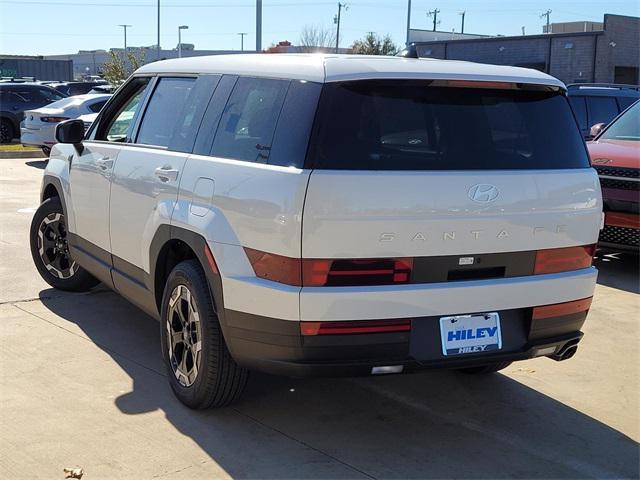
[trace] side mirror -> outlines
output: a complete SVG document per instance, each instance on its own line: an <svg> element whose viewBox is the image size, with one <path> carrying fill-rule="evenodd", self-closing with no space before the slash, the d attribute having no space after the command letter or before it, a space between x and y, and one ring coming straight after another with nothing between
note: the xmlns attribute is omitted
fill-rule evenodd
<svg viewBox="0 0 640 480"><path fill-rule="evenodd" d="M56 126L55 135L56 139L59 143L79 145L83 141L85 132L84 131L84 124L82 120L76 119L70 119L72 120L67 120L60 123Z"/></svg>
<svg viewBox="0 0 640 480"><path fill-rule="evenodd" d="M590 138L594 138L602 132L606 126L606 124L604 123L600 123L593 125L590 129Z"/></svg>

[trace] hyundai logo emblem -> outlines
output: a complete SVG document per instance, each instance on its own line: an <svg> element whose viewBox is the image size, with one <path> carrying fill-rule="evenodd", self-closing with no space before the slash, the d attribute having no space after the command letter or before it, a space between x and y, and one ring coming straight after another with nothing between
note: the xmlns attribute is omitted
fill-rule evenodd
<svg viewBox="0 0 640 480"><path fill-rule="evenodd" d="M469 189L468 194L469 198L475 202L480 203L489 203L495 200L499 195L499 190L494 185L488 184L476 184Z"/></svg>

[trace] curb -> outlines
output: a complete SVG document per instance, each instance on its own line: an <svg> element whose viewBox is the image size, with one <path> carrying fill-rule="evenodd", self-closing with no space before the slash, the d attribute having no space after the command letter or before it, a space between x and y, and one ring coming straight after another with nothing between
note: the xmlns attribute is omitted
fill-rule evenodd
<svg viewBox="0 0 640 480"><path fill-rule="evenodd" d="M43 152L39 151L0 151L0 159L18 159L39 158L47 158Z"/></svg>

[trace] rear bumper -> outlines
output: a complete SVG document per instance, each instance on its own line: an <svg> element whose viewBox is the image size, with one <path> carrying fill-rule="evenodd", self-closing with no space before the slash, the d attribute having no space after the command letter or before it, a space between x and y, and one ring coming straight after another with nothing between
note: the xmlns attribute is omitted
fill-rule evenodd
<svg viewBox="0 0 640 480"><path fill-rule="evenodd" d="M46 129L34 130L22 127L20 131L20 140L21 144L26 145L39 146L51 146L55 144L54 133L56 129Z"/></svg>
<svg viewBox="0 0 640 480"><path fill-rule="evenodd" d="M240 364L248 368L273 374L297 377L320 376L358 376L372 374L372 367L389 366L402 366L404 372L423 369L444 368L458 368L484 365L496 362L523 360L540 356L550 356L578 343L582 337L581 328L586 318L587 312L540 320L532 320L531 308L500 311L503 334L503 349L496 353L455 356L443 356L441 349L439 326L439 317L424 317L412 319L411 332L340 335L300 336L300 322L272 319L225 309L223 321L226 341L233 357Z"/></svg>

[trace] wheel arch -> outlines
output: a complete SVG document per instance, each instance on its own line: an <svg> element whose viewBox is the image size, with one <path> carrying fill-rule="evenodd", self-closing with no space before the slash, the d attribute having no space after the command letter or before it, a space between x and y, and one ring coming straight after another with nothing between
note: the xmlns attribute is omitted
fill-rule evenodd
<svg viewBox="0 0 640 480"><path fill-rule="evenodd" d="M211 254L205 238L201 235L195 232L178 227L166 225L162 225L156 233L150 247L150 269L151 289L159 312L161 312L161 304L167 279L172 269L180 262L191 259L196 259L199 263L205 274L213 300L214 308L221 324L224 324L224 310L221 278L216 266L214 271L207 257L207 250Z"/></svg>
<svg viewBox="0 0 640 480"><path fill-rule="evenodd" d="M50 198L57 197L60 199L65 217L68 219L66 204L61 181L60 179L52 175L45 174L43 178L41 193L40 197L41 203Z"/></svg>

